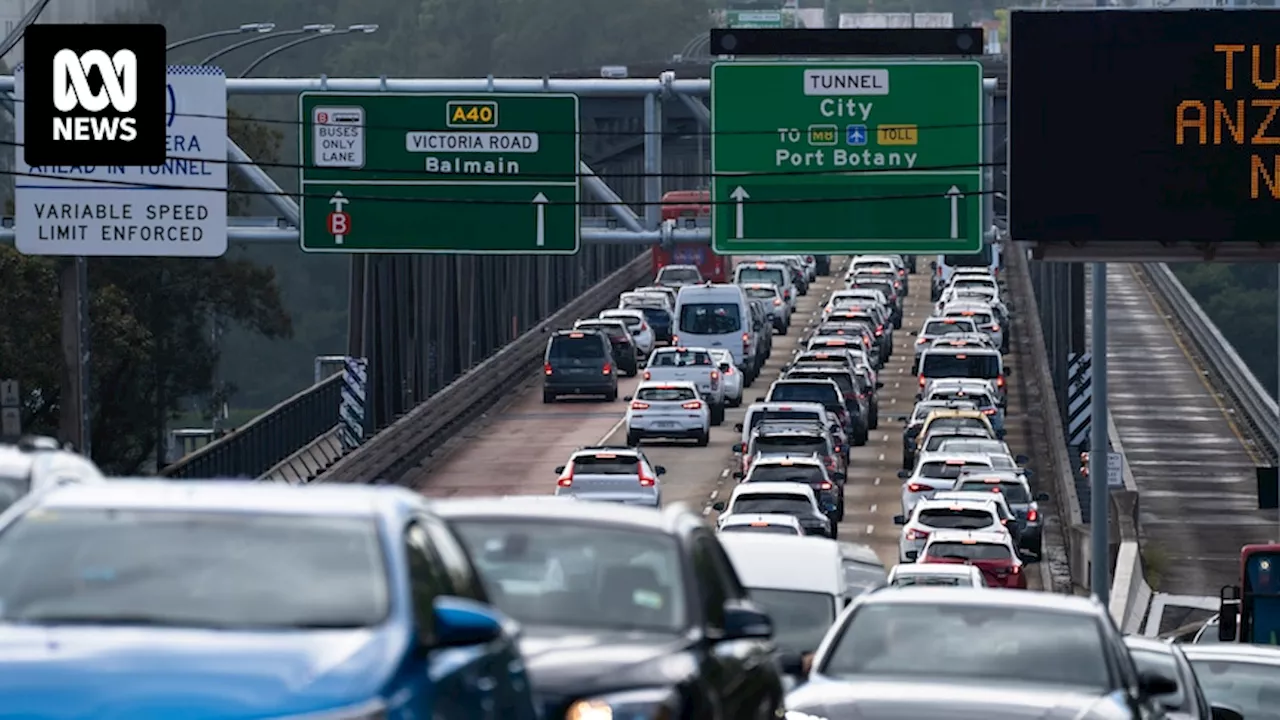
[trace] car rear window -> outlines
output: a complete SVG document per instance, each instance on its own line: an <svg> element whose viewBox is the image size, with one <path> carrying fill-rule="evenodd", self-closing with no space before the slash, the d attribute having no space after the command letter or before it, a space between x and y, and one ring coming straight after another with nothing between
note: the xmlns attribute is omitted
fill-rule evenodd
<svg viewBox="0 0 1280 720"><path fill-rule="evenodd" d="M822 468L811 465L797 465L757 464L752 467L747 480L755 482L795 482L818 483L824 481L826 478Z"/></svg>
<svg viewBox="0 0 1280 720"><path fill-rule="evenodd" d="M728 525L722 528L720 532L747 532L784 535L797 536L802 534L796 528L785 525L763 523L741 524Z"/></svg>
<svg viewBox="0 0 1280 720"><path fill-rule="evenodd" d="M747 287L743 290L749 297L768 300L777 299L778 294L774 288L770 287Z"/></svg>
<svg viewBox="0 0 1280 720"><path fill-rule="evenodd" d="M894 584L899 587L924 586L947 586L954 587L963 585L967 587L970 583L966 582L962 583L960 578L955 576L925 575L903 575L896 578Z"/></svg>
<svg viewBox="0 0 1280 720"><path fill-rule="evenodd" d="M991 468L988 464L969 462L948 462L930 461L922 464L919 473L921 477L944 479L956 479L967 468L971 469L984 467Z"/></svg>
<svg viewBox="0 0 1280 720"><path fill-rule="evenodd" d="M679 328L681 332L697 335L719 335L739 332L742 324L741 310L738 304L718 303L686 303L680 309Z"/></svg>
<svg viewBox="0 0 1280 720"><path fill-rule="evenodd" d="M994 492L998 490L1010 504L1025 504L1030 502L1030 495L1020 482L1008 482L990 483L983 481L973 481L967 480L958 483L955 489L959 491L982 492L980 491Z"/></svg>
<svg viewBox="0 0 1280 720"><path fill-rule="evenodd" d="M989 353L949 353L927 352L921 364L920 373L927 378L971 378L994 379L1000 376L1000 360L997 355Z"/></svg>
<svg viewBox="0 0 1280 720"><path fill-rule="evenodd" d="M942 417L934 420L930 425L930 432L934 432L938 430L961 429L972 429L981 431L985 434L987 431L987 427L983 420L972 417Z"/></svg>
<svg viewBox="0 0 1280 720"><path fill-rule="evenodd" d="M778 402L814 402L823 404L829 407L842 405L842 399L837 396L837 391L835 387L824 383L802 384L780 384L774 386L769 395L769 401Z"/></svg>
<svg viewBox="0 0 1280 720"><path fill-rule="evenodd" d="M607 357L605 349L597 335L584 333L580 336L559 336L552 339L549 357L552 361L576 359L583 360L602 360Z"/></svg>
<svg viewBox="0 0 1280 720"><path fill-rule="evenodd" d="M925 446L925 451L934 451L941 450L945 442L949 452L955 453L984 452L971 448L966 448L962 446L954 446L946 441L953 441L960 437L968 437L962 435L946 434L934 432L932 430Z"/></svg>
<svg viewBox="0 0 1280 720"><path fill-rule="evenodd" d="M751 413L748 430L754 429L766 420L795 420L810 421L821 424L824 418L815 412L807 411L783 410L766 410Z"/></svg>
<svg viewBox="0 0 1280 720"><path fill-rule="evenodd" d="M810 437L799 435L792 436L781 436L759 437L754 442L753 453L774 454L781 454L785 453L805 455L826 453L827 448L825 439Z"/></svg>
<svg viewBox="0 0 1280 720"><path fill-rule="evenodd" d="M577 324L578 328L597 331L613 339L622 337L628 334L615 321L608 322L582 322Z"/></svg>
<svg viewBox="0 0 1280 720"><path fill-rule="evenodd" d="M775 493L754 493L741 496L734 501L732 511L736 513L801 515L810 513L813 507L806 497L800 495Z"/></svg>
<svg viewBox="0 0 1280 720"><path fill-rule="evenodd" d="M974 311L958 311L952 316L959 317L966 317L971 319L979 325L985 325L993 323L992 315L989 313Z"/></svg>
<svg viewBox="0 0 1280 720"><path fill-rule="evenodd" d="M577 474L635 475L638 471L638 459L635 455L615 454L601 454L597 455L581 455L573 458L573 471Z"/></svg>
<svg viewBox="0 0 1280 720"><path fill-rule="evenodd" d="M632 328L640 326L643 322L641 318L630 315L611 315L609 318L623 322L628 328Z"/></svg>
<svg viewBox="0 0 1280 720"><path fill-rule="evenodd" d="M681 402L697 399L696 393L690 388L677 387L671 388L643 387L637 391L636 399L641 401L662 402Z"/></svg>
<svg viewBox="0 0 1280 720"><path fill-rule="evenodd" d="M739 284L750 283L756 283L771 284L780 287L786 285L786 278L782 269L747 267L739 267L737 279Z"/></svg>
<svg viewBox="0 0 1280 720"><path fill-rule="evenodd" d="M865 299L851 296L843 296L834 299L832 305L833 309L841 310L853 307L859 307L867 302Z"/></svg>
<svg viewBox="0 0 1280 720"><path fill-rule="evenodd" d="M698 284L702 282L703 278L698 270L691 268L681 268L667 267L661 269L657 276L657 281L662 282L672 282Z"/></svg>
<svg viewBox="0 0 1280 720"><path fill-rule="evenodd" d="M692 351L668 351L655 354L650 365L657 367L682 367L709 366L714 364L710 354L704 351L690 350Z"/></svg>
<svg viewBox="0 0 1280 720"><path fill-rule="evenodd" d="M929 546L926 552L929 558L959 559L975 561L1007 561L1011 559L1011 553L1008 547L998 544L977 542L973 543L953 542L935 542Z"/></svg>
<svg viewBox="0 0 1280 720"><path fill-rule="evenodd" d="M965 319L952 322L940 321L931 321L925 324L922 334L932 336L940 336L954 334L960 334L968 332L976 332L977 328L972 322Z"/></svg>
<svg viewBox="0 0 1280 720"><path fill-rule="evenodd" d="M800 370L788 373L788 377L793 377L797 379L801 379L808 378L812 379L833 380L840 388L842 393L848 395L857 394L858 390L855 386L852 376L847 373L826 373Z"/></svg>
<svg viewBox="0 0 1280 720"><path fill-rule="evenodd" d="M974 393L956 390L957 391L940 391L932 393L930 399L934 399L946 401L961 400L966 400L972 402L978 407L983 409L994 407L996 403L990 395L983 393Z"/></svg>
<svg viewBox="0 0 1280 720"><path fill-rule="evenodd" d="M652 325L665 325L669 323L670 319L670 315L668 311L660 307L655 307L644 305L635 307L644 314L646 320Z"/></svg>
<svg viewBox="0 0 1280 720"><path fill-rule="evenodd" d="M994 523L991 514L985 511L976 509L961 509L955 510L943 508L935 509L922 509L918 518L919 522L931 528L965 530L979 530L990 526Z"/></svg>

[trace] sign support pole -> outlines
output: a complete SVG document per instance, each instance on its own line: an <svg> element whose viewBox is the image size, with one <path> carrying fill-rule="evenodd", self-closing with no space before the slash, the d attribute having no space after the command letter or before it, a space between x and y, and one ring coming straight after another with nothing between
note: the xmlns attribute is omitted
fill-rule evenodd
<svg viewBox="0 0 1280 720"><path fill-rule="evenodd" d="M1110 491L1108 479L1107 461L1109 448L1107 385L1107 263L1095 262L1092 266L1092 323L1091 346L1092 372L1092 415L1090 433L1091 444L1089 459L1090 474L1091 592L1105 605L1109 603L1110 577L1109 531L1108 516Z"/></svg>

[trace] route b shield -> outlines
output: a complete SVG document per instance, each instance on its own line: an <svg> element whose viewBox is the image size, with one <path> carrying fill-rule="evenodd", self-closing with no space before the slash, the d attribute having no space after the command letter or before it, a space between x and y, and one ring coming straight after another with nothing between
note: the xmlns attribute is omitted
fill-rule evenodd
<svg viewBox="0 0 1280 720"><path fill-rule="evenodd" d="M343 212L331 212L328 216L328 230L330 234L335 236L340 237L350 234L351 226L350 214Z"/></svg>

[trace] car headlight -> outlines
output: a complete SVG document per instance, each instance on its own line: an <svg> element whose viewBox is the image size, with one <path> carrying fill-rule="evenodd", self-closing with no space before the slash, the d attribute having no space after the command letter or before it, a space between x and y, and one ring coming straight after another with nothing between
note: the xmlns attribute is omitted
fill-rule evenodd
<svg viewBox="0 0 1280 720"><path fill-rule="evenodd" d="M301 715L297 715L279 718L276 720L386 720L388 716L386 712L386 706L384 702L375 699L370 701L337 709Z"/></svg>
<svg viewBox="0 0 1280 720"><path fill-rule="evenodd" d="M666 688L655 688L620 692L576 701L568 709L564 720L675 720L680 709L679 695L675 690Z"/></svg>

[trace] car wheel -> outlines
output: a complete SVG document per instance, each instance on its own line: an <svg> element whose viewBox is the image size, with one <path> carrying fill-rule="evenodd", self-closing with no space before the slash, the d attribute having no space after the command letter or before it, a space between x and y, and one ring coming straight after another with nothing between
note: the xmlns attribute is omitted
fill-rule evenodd
<svg viewBox="0 0 1280 720"><path fill-rule="evenodd" d="M550 392L544 391L543 396L543 404L551 404L555 402L557 398L555 394Z"/></svg>
<svg viewBox="0 0 1280 720"><path fill-rule="evenodd" d="M789 324L784 324L778 328L777 334L781 336L787 336L789 328Z"/></svg>
<svg viewBox="0 0 1280 720"><path fill-rule="evenodd" d="M869 429L878 429L878 410L873 410L869 415Z"/></svg>
<svg viewBox="0 0 1280 720"><path fill-rule="evenodd" d="M741 406L742 402L742 398L743 397L739 396L729 402L729 407L737 408Z"/></svg>
<svg viewBox="0 0 1280 720"><path fill-rule="evenodd" d="M616 386L608 392L605 397L608 402L612 402L617 401L618 397L618 391Z"/></svg>
<svg viewBox="0 0 1280 720"><path fill-rule="evenodd" d="M641 439L639 435L633 432L628 432L627 437L627 445L631 447L638 447L641 443Z"/></svg>
<svg viewBox="0 0 1280 720"><path fill-rule="evenodd" d="M709 429L701 434L697 439L696 444L699 447L704 447L708 446L710 438L710 434Z"/></svg>
<svg viewBox="0 0 1280 720"><path fill-rule="evenodd" d="M845 504L842 499L838 505L836 512L835 517L836 522L842 522L845 516Z"/></svg>
<svg viewBox="0 0 1280 720"><path fill-rule="evenodd" d="M711 406L711 424L718 426L725 420L725 409L723 404L716 404Z"/></svg>
<svg viewBox="0 0 1280 720"><path fill-rule="evenodd" d="M839 535L838 525L832 524L830 532L830 539L837 540Z"/></svg>

